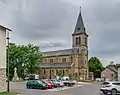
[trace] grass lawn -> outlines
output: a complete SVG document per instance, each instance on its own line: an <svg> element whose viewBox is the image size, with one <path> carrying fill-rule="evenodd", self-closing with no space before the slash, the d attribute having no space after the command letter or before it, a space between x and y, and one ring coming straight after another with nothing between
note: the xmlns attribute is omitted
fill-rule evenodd
<svg viewBox="0 0 120 95"><path fill-rule="evenodd" d="M0 93L0 95L16 95L18 93L14 92L2 92L4 93Z"/></svg>

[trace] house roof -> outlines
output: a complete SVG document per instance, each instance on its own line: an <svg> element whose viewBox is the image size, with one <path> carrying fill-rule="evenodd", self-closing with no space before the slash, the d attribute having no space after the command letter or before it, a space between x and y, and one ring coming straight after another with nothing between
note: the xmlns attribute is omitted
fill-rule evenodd
<svg viewBox="0 0 120 95"><path fill-rule="evenodd" d="M4 26L0 25L0 28L3 28L7 30L12 31L12 30Z"/></svg>
<svg viewBox="0 0 120 95"><path fill-rule="evenodd" d="M46 52L42 52L42 53L44 57L47 56L51 56L64 55L72 54L72 49L65 49L63 50L51 51Z"/></svg>
<svg viewBox="0 0 120 95"><path fill-rule="evenodd" d="M117 73L118 72L116 68L109 66L106 67L108 68L114 72Z"/></svg>
<svg viewBox="0 0 120 95"><path fill-rule="evenodd" d="M74 63L42 63L41 65L40 63L40 68L69 68L74 65L72 64Z"/></svg>

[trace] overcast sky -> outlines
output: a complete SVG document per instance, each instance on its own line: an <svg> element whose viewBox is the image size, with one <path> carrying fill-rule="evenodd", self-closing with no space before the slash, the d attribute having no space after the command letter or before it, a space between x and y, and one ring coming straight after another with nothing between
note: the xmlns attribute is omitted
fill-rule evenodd
<svg viewBox="0 0 120 95"><path fill-rule="evenodd" d="M62 49L71 48L72 46L72 38L71 34L73 33L80 8L79 10L80 5L82 8L82 14L84 22L87 32L89 36L89 57L93 56L97 56L98 57L103 61L105 65L109 63L111 61L120 62L120 9L120 0L0 0L0 24L12 29L12 31L10 35L11 39L11 42L15 42L17 44L26 44L30 43L32 44L39 45L41 51L55 50Z"/></svg>

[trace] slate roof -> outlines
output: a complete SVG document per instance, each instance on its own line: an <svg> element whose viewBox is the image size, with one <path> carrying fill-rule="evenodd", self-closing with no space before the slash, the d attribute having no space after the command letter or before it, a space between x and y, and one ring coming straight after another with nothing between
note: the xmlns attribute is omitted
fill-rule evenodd
<svg viewBox="0 0 120 95"><path fill-rule="evenodd" d="M70 64L72 63L42 63L41 65L40 63L40 68L70 68L73 64L74 63Z"/></svg>
<svg viewBox="0 0 120 95"><path fill-rule="evenodd" d="M12 30L4 26L0 25L0 28L3 28L7 30L12 31Z"/></svg>
<svg viewBox="0 0 120 95"><path fill-rule="evenodd" d="M84 35L88 36L86 33L86 32L83 19L81 13L81 8L79 14L77 21L74 32L72 35L74 36L75 35L86 34Z"/></svg>
<svg viewBox="0 0 120 95"><path fill-rule="evenodd" d="M85 28L84 25L81 13L80 11L77 21L75 28L75 31L73 32L77 32L77 29L80 28L80 32L85 32L84 29Z"/></svg>
<svg viewBox="0 0 120 95"><path fill-rule="evenodd" d="M47 56L51 56L64 55L72 54L72 49L65 49L63 50L51 51L46 52L42 52L42 53L44 57Z"/></svg>
<svg viewBox="0 0 120 95"><path fill-rule="evenodd" d="M113 72L118 73L118 70L113 67L108 66L107 68L108 68L113 71Z"/></svg>

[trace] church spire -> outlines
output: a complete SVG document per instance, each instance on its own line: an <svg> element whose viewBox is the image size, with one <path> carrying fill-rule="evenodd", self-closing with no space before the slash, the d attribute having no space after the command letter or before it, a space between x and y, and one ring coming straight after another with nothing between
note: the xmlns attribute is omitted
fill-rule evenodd
<svg viewBox="0 0 120 95"><path fill-rule="evenodd" d="M74 33L72 34L76 34L81 33L79 34L83 33L86 33L85 30L84 24L81 13L81 8L80 6L80 10L79 14L75 28Z"/></svg>

